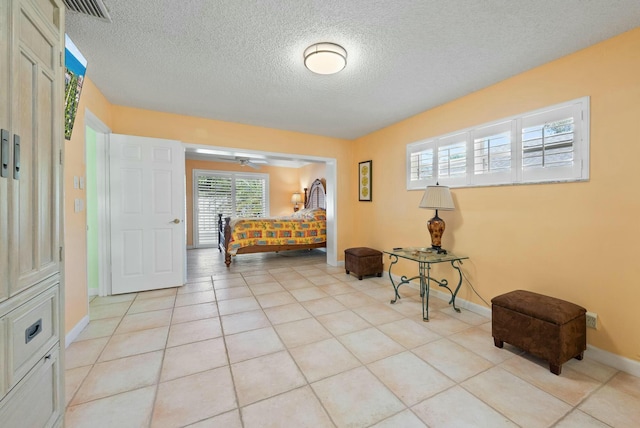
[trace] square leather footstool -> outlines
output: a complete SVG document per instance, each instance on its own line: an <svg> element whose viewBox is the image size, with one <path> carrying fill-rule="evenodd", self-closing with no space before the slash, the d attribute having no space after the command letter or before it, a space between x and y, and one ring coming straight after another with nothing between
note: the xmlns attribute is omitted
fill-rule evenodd
<svg viewBox="0 0 640 428"><path fill-rule="evenodd" d="M381 278L383 270L382 252L368 247L357 247L353 248L345 249L345 269L347 274L354 273L360 281L364 276L371 275L375 275Z"/></svg>
<svg viewBox="0 0 640 428"><path fill-rule="evenodd" d="M560 376L562 364L573 358L581 360L586 349L586 309L573 303L556 298L524 290L515 290L492 299L492 333L496 347L503 348L503 342L509 343L549 362L550 372Z"/></svg>

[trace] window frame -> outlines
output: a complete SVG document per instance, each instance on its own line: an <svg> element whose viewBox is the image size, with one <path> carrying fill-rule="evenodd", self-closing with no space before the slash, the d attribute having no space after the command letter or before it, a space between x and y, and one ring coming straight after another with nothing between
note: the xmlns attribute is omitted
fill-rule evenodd
<svg viewBox="0 0 640 428"><path fill-rule="evenodd" d="M264 217L270 217L270 211L269 174L263 173L240 172L217 170L211 170L195 169L192 171L193 183L192 203L193 217L193 244L194 248L218 247L218 238L216 233L213 243L200 244L199 209L198 203L199 199L198 177L203 176L228 178L231 179L231 190L232 212L230 216L235 216L236 208L236 179L260 179L264 180L264 206L265 210ZM214 213L215 222L219 213ZM227 213L223 213L224 218Z"/></svg>
<svg viewBox="0 0 640 428"><path fill-rule="evenodd" d="M585 181L589 181L590 133L590 97L586 96L580 98L474 126L439 136L408 144L406 148L406 190L422 190L428 185L433 185L437 183L451 187L469 187ZM568 166L546 167L523 167L523 138L522 133L524 129L541 120L546 123L568 119L567 113L573 120L573 137L571 144L572 164ZM502 134L509 135L511 148L510 155L510 165L509 169L476 173L475 167L476 157L476 140L491 136L497 136ZM466 173L453 176L441 175L439 165L439 149L459 141L463 136L466 142ZM412 157L428 151L432 151L431 176L419 177L419 171L412 171ZM417 174L418 178L411 178Z"/></svg>

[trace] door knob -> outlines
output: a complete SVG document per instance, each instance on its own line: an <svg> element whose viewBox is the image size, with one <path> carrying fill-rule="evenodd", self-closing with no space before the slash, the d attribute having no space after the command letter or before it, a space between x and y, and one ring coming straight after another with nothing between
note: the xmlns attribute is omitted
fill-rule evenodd
<svg viewBox="0 0 640 428"><path fill-rule="evenodd" d="M176 224L178 224L182 221L181 220L177 218L172 221L172 222Z"/></svg>

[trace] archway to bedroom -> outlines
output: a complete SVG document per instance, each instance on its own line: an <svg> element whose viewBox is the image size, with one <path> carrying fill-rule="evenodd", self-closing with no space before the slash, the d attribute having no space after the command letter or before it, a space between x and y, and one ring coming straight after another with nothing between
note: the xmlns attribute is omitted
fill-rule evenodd
<svg viewBox="0 0 640 428"><path fill-rule="evenodd" d="M273 168L278 178L273 181L279 186L272 186L272 191L280 201L273 206L280 206L271 214L280 215L282 210L294 210L291 201L291 193L297 189L302 189L316 178L325 178L327 197L326 205L327 223L327 235L326 256L322 259L330 265L337 266L337 241L336 218L337 206L336 187L336 159L256 151L249 152L230 148L219 148L210 146L182 143L186 151L192 154L197 150L215 151L217 160L208 152L196 154L204 161L215 162L224 169L238 169L242 171L260 171L248 166L242 166L237 162L225 162L223 157L248 156L259 157L274 165L285 164L288 168ZM94 249L87 248L88 257L96 260L98 277L96 286L88 290L89 296L104 296L112 294L112 282L110 257L111 249L109 226L109 179L108 142L112 131L87 109L84 125L93 129L96 134L100 136L96 151L95 168L98 193L94 202L87 200L87 205L94 204L98 207L94 215L99 236ZM185 222L187 226L193 223L192 201L187 201L185 197ZM286 180L281 177L282 172L292 168L305 171L294 176L298 180ZM192 192L192 171L185 172L185 181ZM267 166L259 166L263 172L267 170ZM186 247L193 247L192 240ZM224 260L219 263L224 269ZM283 194L277 187L282 187Z"/></svg>
<svg viewBox="0 0 640 428"><path fill-rule="evenodd" d="M330 265L337 266L336 195L336 159L330 158L228 148L185 143L186 155L186 193L187 249L208 248L219 248L218 211L226 211L234 215L247 211L246 203L241 206L239 201L244 197L240 192L246 192L249 186L250 191L258 193L255 204L249 211L257 210L269 217L285 217L294 214L293 193L300 193L304 199L304 188L310 189L315 179L320 179L324 185L326 194L326 225L327 233L326 246L321 249L326 252L326 262ZM246 254L238 254L232 260L241 260L257 256ZM291 256L302 253L292 251ZM222 209L220 200L227 206ZM208 197L215 193L216 198ZM297 206L303 209L302 202ZM287 252L279 252L282 256Z"/></svg>

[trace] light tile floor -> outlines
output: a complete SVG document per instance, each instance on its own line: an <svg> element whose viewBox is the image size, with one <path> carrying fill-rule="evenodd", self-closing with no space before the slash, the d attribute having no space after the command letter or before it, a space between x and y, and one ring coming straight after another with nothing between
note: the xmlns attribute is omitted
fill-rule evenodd
<svg viewBox="0 0 640 428"><path fill-rule="evenodd" d="M404 298L394 305L388 303L393 294L387 277L360 280L326 264L321 251L238 256L227 270L217 249L188 251L188 282L184 287L92 299L90 306L90 323L66 352L66 427L345 427L502 427L604 427L636 427L640 422L640 379L590 360L588 350L583 361L573 360L563 365L562 376L551 375L546 364L506 344L504 350L494 347L489 320L466 310L457 315L444 301L431 298L431 322L422 323L419 294L408 287L401 291Z"/></svg>

